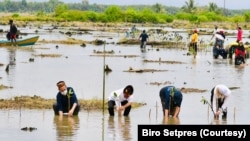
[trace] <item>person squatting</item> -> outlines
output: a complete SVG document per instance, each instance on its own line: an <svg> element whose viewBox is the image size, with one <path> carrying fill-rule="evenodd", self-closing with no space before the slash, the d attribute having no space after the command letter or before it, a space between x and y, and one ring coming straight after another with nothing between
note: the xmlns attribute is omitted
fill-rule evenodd
<svg viewBox="0 0 250 141"><path fill-rule="evenodd" d="M117 111L118 111L120 115L122 113L120 112L124 110L123 116L128 116L130 112L132 106L131 106L133 102L133 95L134 89L132 85L127 85L125 88L119 89L112 92L111 92L109 97L108 98L108 109L110 117L115 115L114 110L114 106L116 106Z"/></svg>

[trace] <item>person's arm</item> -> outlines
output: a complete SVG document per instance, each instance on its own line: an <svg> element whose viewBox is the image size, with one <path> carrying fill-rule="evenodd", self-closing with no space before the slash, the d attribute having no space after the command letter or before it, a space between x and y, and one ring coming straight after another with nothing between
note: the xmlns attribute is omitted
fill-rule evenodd
<svg viewBox="0 0 250 141"><path fill-rule="evenodd" d="M214 93L212 101L211 105L212 103L212 108L215 115L217 111L216 110L216 99L217 95L216 97L217 93L216 91L218 90L215 88L214 89Z"/></svg>
<svg viewBox="0 0 250 141"><path fill-rule="evenodd" d="M221 108L220 108L217 110L216 106L217 108L216 103L218 102L216 102L218 94L220 94L219 89L218 87L214 89L213 103L213 110L216 117L217 119L222 111L221 112Z"/></svg>
<svg viewBox="0 0 250 141"><path fill-rule="evenodd" d="M72 106L68 113L68 116L72 116L76 107L77 107L78 102L74 89L70 87L68 90L68 92L71 98L70 97L70 102L74 104Z"/></svg>
<svg viewBox="0 0 250 141"><path fill-rule="evenodd" d="M177 89L176 89L174 93L174 98L175 102L174 100L175 104L176 104L174 113L173 117L176 118L179 116L180 111L182 102L183 96L181 92L181 90Z"/></svg>
<svg viewBox="0 0 250 141"><path fill-rule="evenodd" d="M139 40L141 40L142 35L141 33L138 39Z"/></svg>
<svg viewBox="0 0 250 141"><path fill-rule="evenodd" d="M77 103L74 103L68 114L68 116L73 116L73 114L75 110L76 106L77 108Z"/></svg>
<svg viewBox="0 0 250 141"><path fill-rule="evenodd" d="M128 103L122 106L120 106L118 110L121 111L128 107L132 105L132 102L128 102Z"/></svg>
<svg viewBox="0 0 250 141"><path fill-rule="evenodd" d="M180 107L178 106L175 107L175 112L173 116L173 117L177 118L175 117L178 117L180 111Z"/></svg>
<svg viewBox="0 0 250 141"><path fill-rule="evenodd" d="M214 38L215 34L213 34L210 40L212 40Z"/></svg>
<svg viewBox="0 0 250 141"><path fill-rule="evenodd" d="M228 104L228 103L230 96L226 96L224 100L222 107L221 105L222 110L225 110Z"/></svg>

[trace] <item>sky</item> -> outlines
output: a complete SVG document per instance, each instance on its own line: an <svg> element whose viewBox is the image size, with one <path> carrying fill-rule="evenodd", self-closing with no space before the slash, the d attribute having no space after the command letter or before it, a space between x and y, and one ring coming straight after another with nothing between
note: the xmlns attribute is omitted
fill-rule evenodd
<svg viewBox="0 0 250 141"><path fill-rule="evenodd" d="M168 6L172 6L181 7L185 5L185 2L187 2L190 0L88 0L89 4L96 4L115 5L135 5L139 4L152 5L158 3L162 5ZM218 7L220 7L224 8L224 2L225 4L225 8L228 9L239 9L237 10L244 9L250 9L250 0L195 0L195 4L199 6L208 6L210 2L212 2L216 3ZM84 0L59 0L67 3L80 3ZM45 0L44 1L48 1L49 0ZM43 0L41 0L39 1L43 1ZM40 0L37 0L38 1Z"/></svg>

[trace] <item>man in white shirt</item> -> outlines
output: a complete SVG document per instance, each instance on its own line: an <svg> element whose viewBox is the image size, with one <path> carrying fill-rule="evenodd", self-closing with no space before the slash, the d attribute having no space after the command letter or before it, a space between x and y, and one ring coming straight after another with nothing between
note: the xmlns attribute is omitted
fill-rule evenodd
<svg viewBox="0 0 250 141"><path fill-rule="evenodd" d="M132 105L131 107L133 100L133 86L131 85L129 85L124 88L116 90L110 93L110 94L108 98L108 109L110 116L114 116L114 107L116 106L117 111L120 113L122 111L124 111L123 115L126 116L128 116L130 112Z"/></svg>
<svg viewBox="0 0 250 141"><path fill-rule="evenodd" d="M215 86L211 91L211 101L212 109L214 113L216 119L218 119L220 114L222 114L222 118L225 119L227 116L227 108L228 102L230 98L231 94L231 90L226 86L222 84L219 84Z"/></svg>

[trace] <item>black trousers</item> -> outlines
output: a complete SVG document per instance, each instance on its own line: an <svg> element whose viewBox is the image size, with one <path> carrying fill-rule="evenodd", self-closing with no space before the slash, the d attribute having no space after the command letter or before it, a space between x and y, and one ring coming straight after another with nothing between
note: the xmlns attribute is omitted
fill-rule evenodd
<svg viewBox="0 0 250 141"><path fill-rule="evenodd" d="M57 103L53 104L53 108L55 115L59 115L59 110L57 104L55 104ZM74 115L78 115L78 114L80 110L80 105L77 105L77 106L74 111L73 114ZM63 113L68 113L68 111L66 107L63 111Z"/></svg>
<svg viewBox="0 0 250 141"><path fill-rule="evenodd" d="M108 108L109 114L110 116L114 116L114 107L116 104L114 103L116 102L111 100L109 101L108 102ZM125 108L123 115L126 116L128 116L130 112L132 106L128 106L130 107ZM121 104L122 106L128 103L127 99L126 101L122 101Z"/></svg>

